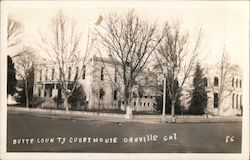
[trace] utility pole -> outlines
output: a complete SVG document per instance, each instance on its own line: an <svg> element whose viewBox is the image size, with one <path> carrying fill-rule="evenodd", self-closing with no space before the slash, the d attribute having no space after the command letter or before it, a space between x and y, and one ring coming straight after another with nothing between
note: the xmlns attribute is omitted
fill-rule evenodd
<svg viewBox="0 0 250 160"><path fill-rule="evenodd" d="M166 99L166 77L164 73L164 82L163 95L163 103L162 116L162 123L165 123L166 121L165 113Z"/></svg>

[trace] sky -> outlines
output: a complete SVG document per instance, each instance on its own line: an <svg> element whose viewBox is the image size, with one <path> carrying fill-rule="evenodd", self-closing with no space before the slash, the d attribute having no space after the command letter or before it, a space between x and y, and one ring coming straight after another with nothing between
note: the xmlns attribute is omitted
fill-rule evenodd
<svg viewBox="0 0 250 160"><path fill-rule="evenodd" d="M130 9L134 9L135 13L151 22L157 19L160 25L167 21L169 22L173 22L177 19L182 21L182 29L190 32L190 42L194 41L197 33L200 27L203 32L200 60L208 64L214 64L215 60L219 58L224 47L227 51L230 57L231 62L242 66L244 55L248 54L249 22L249 5L247 1L235 2L230 1L226 2L206 1L138 1L134 2L128 1L109 1L102 2L98 1L91 2L89 1L78 1L72 2L66 1L60 2L54 1L56 2L33 2L27 1L25 4L24 1L20 2L15 1L6 4L7 12L24 25L25 31L22 35L23 40L23 44L31 46L39 50L37 43L40 39L39 30L46 33L51 20L58 10L62 9L66 16L75 20L82 31L85 38L87 37L87 31L93 31L95 26L94 24L99 16L100 15L106 15L111 12L116 12L122 14L126 12Z"/></svg>

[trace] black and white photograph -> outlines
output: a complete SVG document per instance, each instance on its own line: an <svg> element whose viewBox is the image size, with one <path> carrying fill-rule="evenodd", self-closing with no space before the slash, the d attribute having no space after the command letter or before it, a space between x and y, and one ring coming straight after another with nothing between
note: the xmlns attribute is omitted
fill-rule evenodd
<svg viewBox="0 0 250 160"><path fill-rule="evenodd" d="M1 142L1 159L186 159L249 159L249 1L243 1L71 1L1 1Z"/></svg>

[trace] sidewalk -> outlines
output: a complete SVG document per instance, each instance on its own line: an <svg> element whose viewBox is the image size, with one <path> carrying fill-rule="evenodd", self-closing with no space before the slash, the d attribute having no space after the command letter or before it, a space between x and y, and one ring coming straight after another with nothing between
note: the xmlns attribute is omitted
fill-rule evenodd
<svg viewBox="0 0 250 160"><path fill-rule="evenodd" d="M162 123L162 119L161 121L162 116L160 115L134 115L134 119L125 119L125 114L108 113L104 113L76 111L53 110L36 108L32 108L12 107L7 107L8 113L17 114L29 114L29 115L46 117L55 118L70 119L77 120L98 121L116 122L119 123L119 122L124 123L129 122L150 123ZM226 116L212 116L208 118L202 115L200 116L186 115L180 116L182 115L178 115L177 117L176 115L176 123L211 123L240 122L242 121L242 117ZM166 123L172 121L172 119L170 115L166 115Z"/></svg>

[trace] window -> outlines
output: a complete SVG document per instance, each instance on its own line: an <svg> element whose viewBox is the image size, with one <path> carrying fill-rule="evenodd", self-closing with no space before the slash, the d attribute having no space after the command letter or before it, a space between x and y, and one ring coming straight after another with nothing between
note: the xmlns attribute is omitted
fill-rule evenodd
<svg viewBox="0 0 250 160"><path fill-rule="evenodd" d="M102 88L99 90L100 96L101 101L102 100L104 96L104 92L105 93L103 89Z"/></svg>
<svg viewBox="0 0 250 160"><path fill-rule="evenodd" d="M218 93L214 93L214 108L218 108L218 101L219 103Z"/></svg>
<svg viewBox="0 0 250 160"><path fill-rule="evenodd" d="M148 103L148 107L150 104L151 103Z"/></svg>
<svg viewBox="0 0 250 160"><path fill-rule="evenodd" d="M76 67L75 79L79 78L78 77L79 71L79 67Z"/></svg>
<svg viewBox="0 0 250 160"><path fill-rule="evenodd" d="M203 77L203 82L205 87L207 87L208 83L206 76L204 79Z"/></svg>
<svg viewBox="0 0 250 160"><path fill-rule="evenodd" d="M86 66L84 64L83 68L82 79L85 79L86 73Z"/></svg>
<svg viewBox="0 0 250 160"><path fill-rule="evenodd" d="M236 88L238 88L238 79L236 79Z"/></svg>
<svg viewBox="0 0 250 160"><path fill-rule="evenodd" d="M142 102L140 102L140 106L142 106Z"/></svg>
<svg viewBox="0 0 250 160"><path fill-rule="evenodd" d="M117 100L117 90L114 90L114 100Z"/></svg>
<svg viewBox="0 0 250 160"><path fill-rule="evenodd" d="M134 106L136 106L136 102L134 102Z"/></svg>
<svg viewBox="0 0 250 160"><path fill-rule="evenodd" d="M124 105L124 101L122 101L123 106Z"/></svg>
<svg viewBox="0 0 250 160"><path fill-rule="evenodd" d="M115 67L115 70L114 81L117 82L117 69Z"/></svg>
<svg viewBox="0 0 250 160"><path fill-rule="evenodd" d="M71 78L71 67L69 67L68 72L68 80L72 79Z"/></svg>
<svg viewBox="0 0 250 160"><path fill-rule="evenodd" d="M236 96L236 110L238 107L238 98L239 98L237 94Z"/></svg>
<svg viewBox="0 0 250 160"><path fill-rule="evenodd" d="M42 81L42 70L40 70L40 81Z"/></svg>
<svg viewBox="0 0 250 160"><path fill-rule="evenodd" d="M134 92L132 92L132 97L135 98L137 97L137 94Z"/></svg>
<svg viewBox="0 0 250 160"><path fill-rule="evenodd" d="M49 97L52 97L52 88L49 88Z"/></svg>
<svg viewBox="0 0 250 160"><path fill-rule="evenodd" d="M46 69L45 74L45 79L47 82L48 78L48 69Z"/></svg>
<svg viewBox="0 0 250 160"><path fill-rule="evenodd" d="M234 108L234 104L235 94L233 94L232 97L232 108Z"/></svg>
<svg viewBox="0 0 250 160"><path fill-rule="evenodd" d="M101 67L101 80L104 80L104 67Z"/></svg>
<svg viewBox="0 0 250 160"><path fill-rule="evenodd" d="M144 107L146 105L145 101L144 103Z"/></svg>
<svg viewBox="0 0 250 160"><path fill-rule="evenodd" d="M219 81L218 77L215 77L214 80L214 86L218 86L219 85Z"/></svg>
<svg viewBox="0 0 250 160"><path fill-rule="evenodd" d="M240 88L242 88L242 80L240 80L239 83Z"/></svg>
<svg viewBox="0 0 250 160"><path fill-rule="evenodd" d="M234 77L232 80L232 87L234 87Z"/></svg>
<svg viewBox="0 0 250 160"><path fill-rule="evenodd" d="M55 69L52 69L52 80L54 80Z"/></svg>

